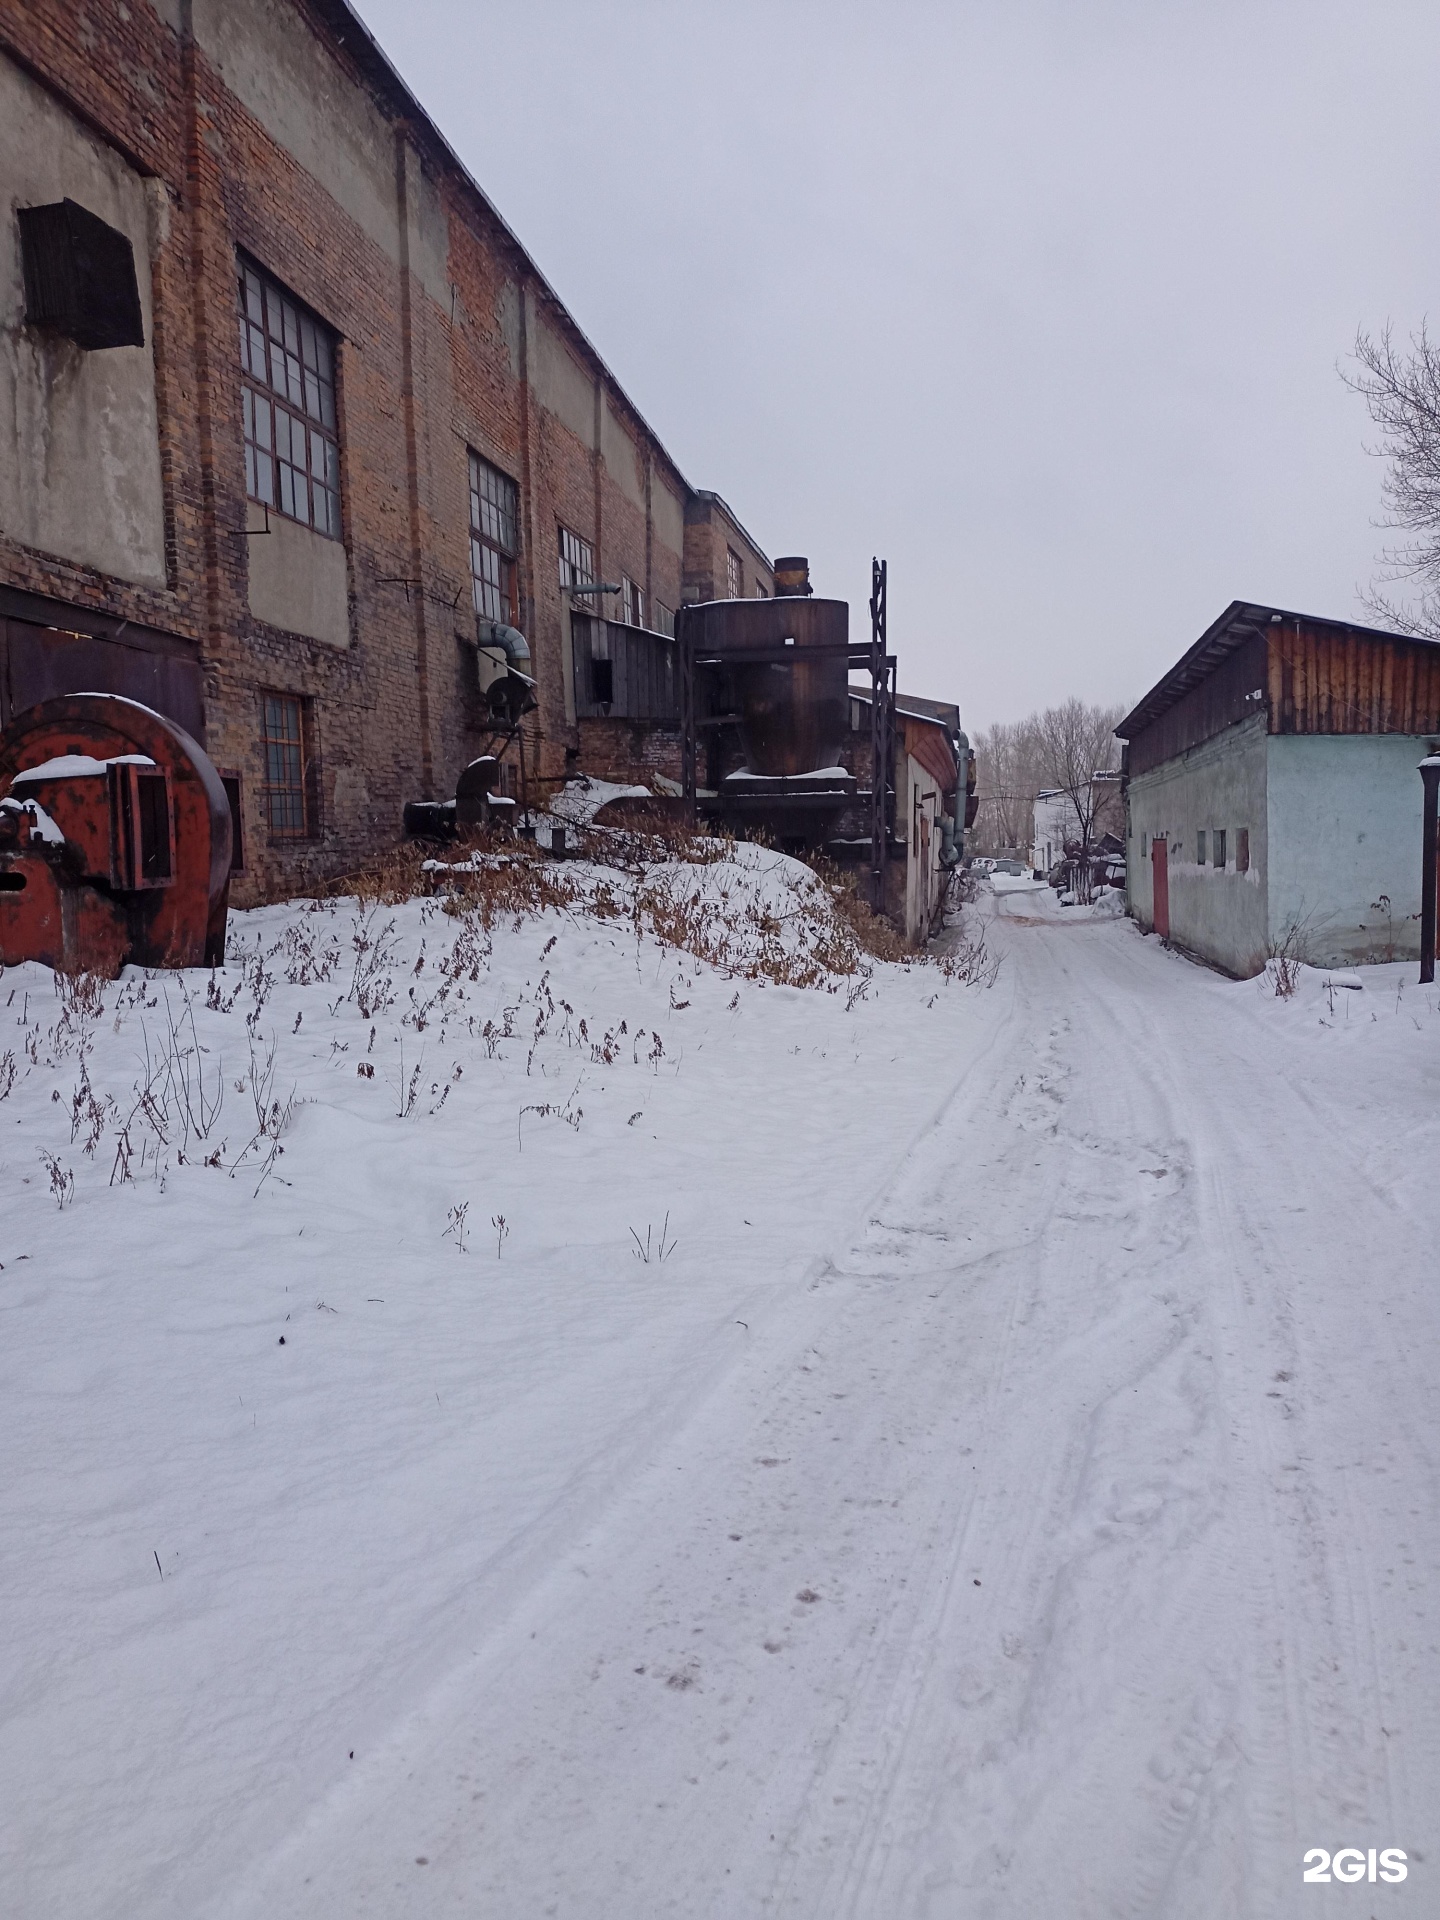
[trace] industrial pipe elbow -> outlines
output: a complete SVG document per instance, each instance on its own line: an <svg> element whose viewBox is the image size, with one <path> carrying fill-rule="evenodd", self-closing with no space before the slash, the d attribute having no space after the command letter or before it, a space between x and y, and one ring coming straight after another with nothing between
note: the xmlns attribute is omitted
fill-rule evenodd
<svg viewBox="0 0 1440 1920"><path fill-rule="evenodd" d="M521 631L510 625L492 620L483 620L479 623L478 640L482 648L497 649L503 652L510 667L528 673L530 667L531 655L527 640Z"/></svg>

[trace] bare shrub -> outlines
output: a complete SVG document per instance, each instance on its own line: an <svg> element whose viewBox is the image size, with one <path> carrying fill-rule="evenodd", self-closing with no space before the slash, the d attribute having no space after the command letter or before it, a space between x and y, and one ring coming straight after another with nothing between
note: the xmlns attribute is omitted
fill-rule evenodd
<svg viewBox="0 0 1440 1920"><path fill-rule="evenodd" d="M629 1230L635 1243L633 1254L645 1264L650 1264L652 1256L662 1264L673 1252L678 1242L674 1237L668 1238L668 1210L657 1237L648 1223L643 1243L634 1227Z"/></svg>
<svg viewBox="0 0 1440 1920"><path fill-rule="evenodd" d="M467 1220L470 1202L466 1201L450 1207L447 1217L448 1223L441 1237L450 1237L454 1239L458 1252L466 1253Z"/></svg>
<svg viewBox="0 0 1440 1920"><path fill-rule="evenodd" d="M40 1156L47 1169L50 1190L58 1206L62 1211L69 1201L73 1200L75 1188L75 1177L73 1172L63 1168L56 1157L46 1149L40 1149Z"/></svg>
<svg viewBox="0 0 1440 1920"><path fill-rule="evenodd" d="M1001 961L999 956L991 956L988 951L983 928L978 928L973 934L963 935L937 957L939 968L947 979L958 981L962 984L989 988L994 985L1000 971Z"/></svg>
<svg viewBox="0 0 1440 1920"><path fill-rule="evenodd" d="M1276 997L1288 998L1293 995L1298 984L1302 967L1308 963L1310 951L1310 930L1308 920L1292 919L1286 926L1278 940L1272 940L1267 949L1268 956L1265 976L1272 984Z"/></svg>
<svg viewBox="0 0 1440 1920"><path fill-rule="evenodd" d="M395 998L393 975L387 970L395 964L395 922L393 918L379 923L380 902L373 900L359 904L351 937L355 958L351 984L347 997L354 999L363 1018L370 1019L390 1006Z"/></svg>

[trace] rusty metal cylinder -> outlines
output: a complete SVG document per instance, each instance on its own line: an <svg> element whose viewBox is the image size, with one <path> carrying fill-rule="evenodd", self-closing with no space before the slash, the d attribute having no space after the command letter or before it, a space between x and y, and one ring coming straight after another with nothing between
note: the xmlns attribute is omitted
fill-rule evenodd
<svg viewBox="0 0 1440 1920"><path fill-rule="evenodd" d="M837 766L848 728L848 604L842 601L777 595L774 599L713 602L688 610L697 662L703 663L709 648L722 655L734 688L748 772L770 778L792 778ZM747 651L763 657L746 660Z"/></svg>
<svg viewBox="0 0 1440 1920"><path fill-rule="evenodd" d="M810 582L808 558L804 556L785 556L775 559L773 570L774 585L776 597L809 597L813 591Z"/></svg>

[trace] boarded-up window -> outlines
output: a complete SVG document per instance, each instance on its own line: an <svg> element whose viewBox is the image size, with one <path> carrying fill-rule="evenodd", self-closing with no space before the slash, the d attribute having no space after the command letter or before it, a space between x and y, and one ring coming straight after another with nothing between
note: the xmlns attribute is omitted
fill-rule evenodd
<svg viewBox="0 0 1440 1920"><path fill-rule="evenodd" d="M341 538L339 468L334 370L335 335L253 263L240 262L242 406L247 496L332 538Z"/></svg>
<svg viewBox="0 0 1440 1920"><path fill-rule="evenodd" d="M133 250L129 238L74 201L66 199L54 204L17 209L26 300L25 324L61 333L86 350L144 345L143 317Z"/></svg>

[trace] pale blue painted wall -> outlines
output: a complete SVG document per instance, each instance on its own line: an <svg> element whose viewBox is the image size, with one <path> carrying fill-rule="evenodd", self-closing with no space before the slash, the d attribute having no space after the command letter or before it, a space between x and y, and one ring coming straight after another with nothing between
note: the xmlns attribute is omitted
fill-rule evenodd
<svg viewBox="0 0 1440 1920"><path fill-rule="evenodd" d="M1276 736L1269 739L1268 798L1270 857L1269 938L1278 943L1292 925L1307 930L1308 956L1317 964L1330 965L1418 957L1421 868L1421 782L1416 768L1430 746L1428 737L1395 735ZM1391 914L1372 904L1389 895Z"/></svg>
<svg viewBox="0 0 1440 1920"><path fill-rule="evenodd" d="M1168 836L1171 937L1181 947L1240 977L1260 972L1268 953L1297 931L1303 957L1326 967L1418 957L1421 866L1421 784L1416 766L1431 746L1428 736L1267 736L1262 714L1130 782L1127 854L1130 912L1144 928L1154 925L1149 844L1158 833ZM1250 872L1236 871L1238 829L1250 831ZM1227 832L1226 865L1221 871L1212 864L1215 829ZM1197 833L1206 833L1206 865L1197 863Z"/></svg>

